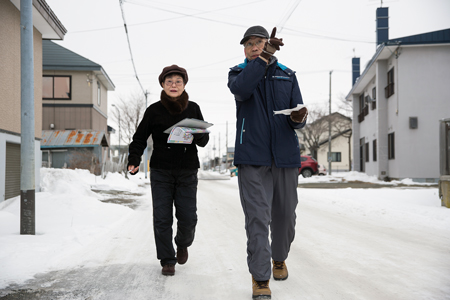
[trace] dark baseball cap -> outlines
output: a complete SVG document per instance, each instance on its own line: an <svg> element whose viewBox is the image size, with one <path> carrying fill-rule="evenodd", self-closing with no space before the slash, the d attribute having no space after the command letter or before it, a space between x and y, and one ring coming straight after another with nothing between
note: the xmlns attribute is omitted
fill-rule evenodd
<svg viewBox="0 0 450 300"><path fill-rule="evenodd" d="M159 81L161 85L164 81L166 76L167 76L170 74L177 74L181 76L183 78L184 84L187 84L188 80L188 76L187 71L183 68L176 65L172 65L164 68L159 76Z"/></svg>
<svg viewBox="0 0 450 300"><path fill-rule="evenodd" d="M257 25L258 26L253 26L247 29L242 40L241 39L240 44L244 44L251 36L263 37L264 38L269 39L269 35L267 31L264 27Z"/></svg>

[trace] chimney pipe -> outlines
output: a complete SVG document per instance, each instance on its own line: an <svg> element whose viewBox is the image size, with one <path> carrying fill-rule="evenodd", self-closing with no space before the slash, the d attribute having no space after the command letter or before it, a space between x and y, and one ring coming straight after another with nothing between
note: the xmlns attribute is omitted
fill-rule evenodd
<svg viewBox="0 0 450 300"><path fill-rule="evenodd" d="M360 75L360 58L358 58L354 57L353 59L352 57L352 86L354 85L357 79Z"/></svg>
<svg viewBox="0 0 450 300"><path fill-rule="evenodd" d="M388 42L389 38L389 24L388 20L389 18L388 13L388 9L387 7L385 8L381 7L376 9L376 28L377 42L377 46L383 43L384 43Z"/></svg>

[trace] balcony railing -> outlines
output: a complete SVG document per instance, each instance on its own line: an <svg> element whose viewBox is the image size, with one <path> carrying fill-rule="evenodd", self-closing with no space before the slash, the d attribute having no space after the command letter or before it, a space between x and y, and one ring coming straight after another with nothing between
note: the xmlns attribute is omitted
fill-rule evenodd
<svg viewBox="0 0 450 300"><path fill-rule="evenodd" d="M364 122L364 111L362 112L358 115L358 121L360 124L363 120Z"/></svg>
<svg viewBox="0 0 450 300"><path fill-rule="evenodd" d="M369 113L369 108L367 104L366 106L364 106L363 110L364 116L367 116Z"/></svg>

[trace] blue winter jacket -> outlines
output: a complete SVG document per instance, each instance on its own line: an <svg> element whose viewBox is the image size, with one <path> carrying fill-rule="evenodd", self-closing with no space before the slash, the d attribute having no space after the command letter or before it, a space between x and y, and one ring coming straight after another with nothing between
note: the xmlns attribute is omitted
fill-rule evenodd
<svg viewBox="0 0 450 300"><path fill-rule="evenodd" d="M294 71L278 63L276 57L273 57L269 65L259 57L251 61L245 60L245 62L230 69L228 80L228 87L235 97L237 118L234 165L242 164L266 166L271 166L273 159L276 166L280 168L300 167L300 150L297 136L294 130L304 127L305 123L294 123L289 116L280 114L274 115L273 111L281 110L295 107L299 104L303 104L302 97Z"/></svg>

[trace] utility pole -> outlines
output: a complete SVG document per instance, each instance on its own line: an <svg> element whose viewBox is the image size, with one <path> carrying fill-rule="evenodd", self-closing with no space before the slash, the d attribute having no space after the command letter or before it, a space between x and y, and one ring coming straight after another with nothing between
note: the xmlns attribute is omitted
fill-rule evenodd
<svg viewBox="0 0 450 300"><path fill-rule="evenodd" d="M119 153L118 157L119 156L118 162L120 165L121 157L121 149L120 145L122 144L120 144L121 136L121 132L120 128L121 130L120 122L121 118L120 117L120 112L118 108L115 104L112 104L113 107L115 107L118 113L118 119L119 135Z"/></svg>
<svg viewBox="0 0 450 300"><path fill-rule="evenodd" d="M328 119L329 131L329 135L328 139L329 149L328 154L329 152L328 159L328 168L330 176L332 173L331 166L332 162L332 158L331 137L331 76L333 71L331 70L329 74L329 114Z"/></svg>
<svg viewBox="0 0 450 300"><path fill-rule="evenodd" d="M213 171L215 171L215 165L216 167L215 158L215 149L216 151L215 142L215 137L214 135L214 139L213 152Z"/></svg>
<svg viewBox="0 0 450 300"><path fill-rule="evenodd" d="M226 121L226 164L225 166L227 170L228 168L228 121Z"/></svg>
<svg viewBox="0 0 450 300"><path fill-rule="evenodd" d="M20 7L21 53L21 144L20 185L21 192L20 197L20 235L24 234L35 235L35 134L34 89L33 25L32 12L32 0L20 0Z"/></svg>
<svg viewBox="0 0 450 300"><path fill-rule="evenodd" d="M145 177L147 180L147 175L148 169L147 171L148 165L148 144L146 140L146 146L144 152L144 161L145 159L144 165L144 169ZM147 105L148 91L145 92L145 98L146 104L145 106L147 110Z"/></svg>
<svg viewBox="0 0 450 300"><path fill-rule="evenodd" d="M220 133L219 131L219 144L218 148L219 154L218 153L219 161L219 166L221 169L221 164L222 160L221 155L221 150L220 152L221 148L221 144Z"/></svg>

